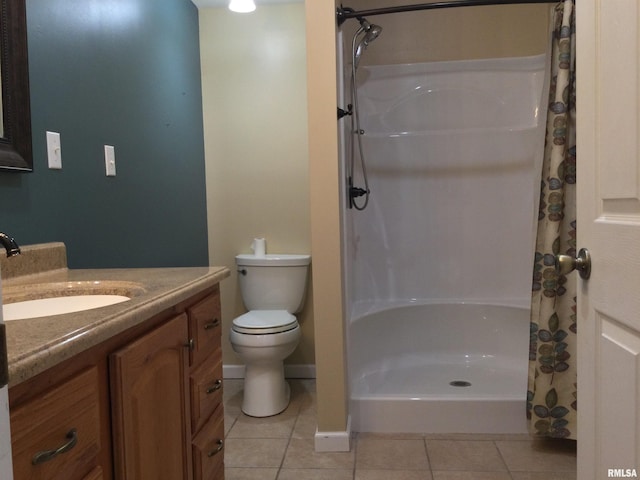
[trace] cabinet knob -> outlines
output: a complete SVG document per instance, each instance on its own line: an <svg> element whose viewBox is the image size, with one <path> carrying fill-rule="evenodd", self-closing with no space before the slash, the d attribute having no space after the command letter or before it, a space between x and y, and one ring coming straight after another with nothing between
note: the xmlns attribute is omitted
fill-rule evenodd
<svg viewBox="0 0 640 480"><path fill-rule="evenodd" d="M192 338L191 338L183 345L191 351L193 351L195 348L195 340Z"/></svg>
<svg viewBox="0 0 640 480"><path fill-rule="evenodd" d="M216 327L220 324L220 320L217 318L216 317L213 321L205 323L204 325L204 329L207 330L208 330L212 329Z"/></svg>
<svg viewBox="0 0 640 480"><path fill-rule="evenodd" d="M78 440L77 435L77 430L74 428L67 433L65 437L69 440L61 446L55 449L38 452L33 456L32 460L32 464L36 465L44 463L53 459L59 455L64 453L72 449L76 445Z"/></svg>
<svg viewBox="0 0 640 480"><path fill-rule="evenodd" d="M207 455L208 457L212 457L221 451L222 451L224 444L223 440L221 439L219 439L216 444L217 446L216 448L208 452Z"/></svg>
<svg viewBox="0 0 640 480"><path fill-rule="evenodd" d="M209 394L210 394L218 390L222 387L222 381L221 379L217 379L214 384L213 386L207 388L206 393Z"/></svg>

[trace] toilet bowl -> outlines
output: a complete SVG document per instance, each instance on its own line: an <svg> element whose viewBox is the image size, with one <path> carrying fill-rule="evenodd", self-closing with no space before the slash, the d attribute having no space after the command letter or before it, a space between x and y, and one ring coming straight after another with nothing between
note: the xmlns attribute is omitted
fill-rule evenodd
<svg viewBox="0 0 640 480"><path fill-rule="evenodd" d="M244 390L242 406L242 410L245 414L256 417L264 417L278 414L288 407L290 397L290 389L284 377L283 360L293 353L299 342L301 335L301 330L296 318L291 312L298 312L303 307L307 272L310 259L309 255L269 255L258 257L251 255L237 255L236 261L240 275L240 288L245 305L250 311L233 320L229 338L232 347L245 364Z"/></svg>

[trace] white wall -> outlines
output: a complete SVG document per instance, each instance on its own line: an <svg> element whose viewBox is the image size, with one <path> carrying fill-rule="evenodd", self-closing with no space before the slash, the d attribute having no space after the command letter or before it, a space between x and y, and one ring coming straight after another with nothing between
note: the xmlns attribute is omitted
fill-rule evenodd
<svg viewBox="0 0 640 480"><path fill-rule="evenodd" d="M348 245L353 270L354 300L365 304L395 301L471 301L527 306L530 296L534 222L539 195L536 191L544 141L544 118L539 115L547 60L542 55L525 59L507 59L365 67L359 69L361 126L365 132L363 144L371 190L370 204L364 212L351 212L354 227Z"/></svg>

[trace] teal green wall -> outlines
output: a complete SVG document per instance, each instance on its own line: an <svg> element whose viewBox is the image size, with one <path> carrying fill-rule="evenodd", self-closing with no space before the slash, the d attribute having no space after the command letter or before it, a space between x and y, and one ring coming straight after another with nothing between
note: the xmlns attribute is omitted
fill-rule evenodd
<svg viewBox="0 0 640 480"><path fill-rule="evenodd" d="M15 237L20 245L61 240L66 243L70 268L190 266L208 265L205 179L197 8L188 0L26 0L27 6L30 80L34 161L34 172L26 174L0 172L0 230ZM45 134L47 130L60 132L63 170L47 169ZM115 145L117 177L105 177L103 144Z"/></svg>

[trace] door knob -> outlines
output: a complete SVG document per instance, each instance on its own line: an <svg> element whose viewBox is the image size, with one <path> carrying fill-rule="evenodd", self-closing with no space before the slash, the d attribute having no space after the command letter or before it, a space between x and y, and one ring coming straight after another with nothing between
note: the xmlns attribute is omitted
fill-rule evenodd
<svg viewBox="0 0 640 480"><path fill-rule="evenodd" d="M577 259L566 255L557 255L555 259L555 266L557 273L566 275L574 270L578 271L581 278L586 279L590 278L591 264L591 259L589 251L582 247L579 251Z"/></svg>

